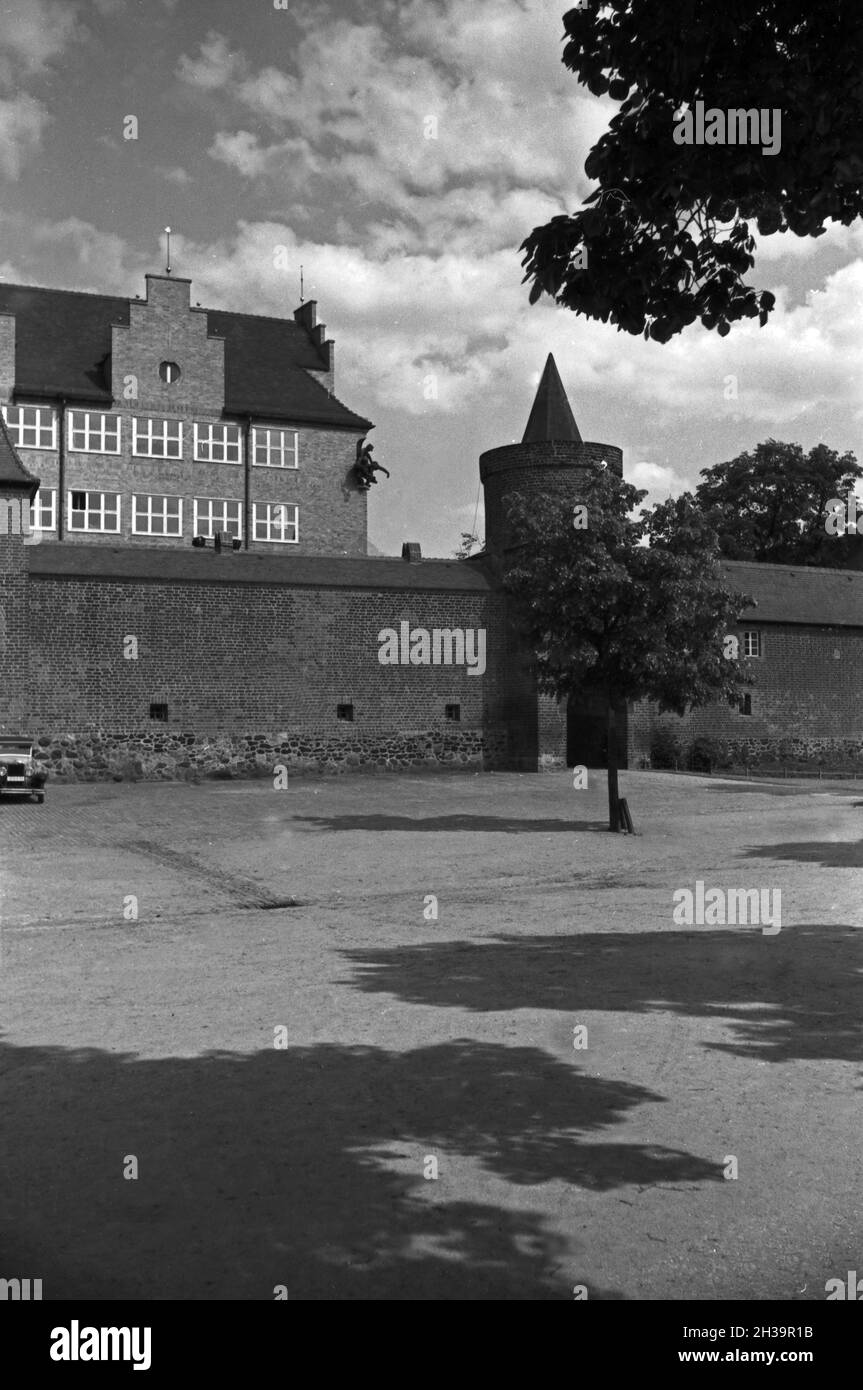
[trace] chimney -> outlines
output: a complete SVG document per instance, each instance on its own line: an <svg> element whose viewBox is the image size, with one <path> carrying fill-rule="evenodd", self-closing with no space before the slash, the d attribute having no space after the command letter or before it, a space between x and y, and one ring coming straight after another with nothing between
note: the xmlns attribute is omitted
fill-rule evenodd
<svg viewBox="0 0 863 1390"><path fill-rule="evenodd" d="M420 544L415 542L404 542L402 548L402 559L407 562L411 563L420 561L422 558Z"/></svg>

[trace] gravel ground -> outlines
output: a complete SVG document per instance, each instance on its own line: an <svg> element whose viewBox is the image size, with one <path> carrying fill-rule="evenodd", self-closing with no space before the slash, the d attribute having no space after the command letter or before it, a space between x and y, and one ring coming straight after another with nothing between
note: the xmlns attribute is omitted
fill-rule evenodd
<svg viewBox="0 0 863 1390"><path fill-rule="evenodd" d="M281 792L266 782L49 786L46 805L2 802L0 1241L3 1277L42 1278L44 1298L271 1299L279 1285L294 1299L566 1299L581 1285L590 1299L824 1299L826 1280L863 1267L859 1165L863 966L863 791L848 783L749 783L632 772L622 778L639 835L608 835L602 774L574 792L569 774L479 774L295 779ZM782 931L770 936L756 926L674 925L671 894L699 879L709 887L782 889Z"/></svg>

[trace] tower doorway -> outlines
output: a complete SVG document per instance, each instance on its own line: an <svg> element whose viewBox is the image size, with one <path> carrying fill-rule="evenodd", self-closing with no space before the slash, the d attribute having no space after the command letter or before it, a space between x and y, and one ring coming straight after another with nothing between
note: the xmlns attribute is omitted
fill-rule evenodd
<svg viewBox="0 0 863 1390"><path fill-rule="evenodd" d="M581 698L571 698L567 704L566 767L580 766L606 769L608 761L607 732L607 715L600 702ZM627 744L628 722L626 705L621 705L616 710L616 723L618 750L618 766L622 771L627 768Z"/></svg>

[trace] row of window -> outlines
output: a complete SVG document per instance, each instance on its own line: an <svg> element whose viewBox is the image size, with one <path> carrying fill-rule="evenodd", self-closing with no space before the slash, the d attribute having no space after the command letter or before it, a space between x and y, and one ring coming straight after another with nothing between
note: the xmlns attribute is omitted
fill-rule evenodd
<svg viewBox="0 0 863 1390"><path fill-rule="evenodd" d="M68 494L67 524L70 531L116 534L120 532L121 494L98 491L71 490ZM136 494L132 496L132 534L147 536L182 537L184 499L176 496ZM252 505L252 536L254 540L293 543L298 542L298 507L293 504L259 502ZM193 498L193 534L211 537L218 531L225 531L240 539L242 535L242 503L233 499ZM47 532L57 530L57 490L40 489L31 505L30 528Z"/></svg>
<svg viewBox="0 0 863 1390"><path fill-rule="evenodd" d="M118 455L121 451L122 418L116 414L71 410L67 417L67 447L72 452ZM57 415L53 408L40 406L3 406L3 412L11 438L17 449L57 450ZM164 418L132 417L132 454L141 458L183 459L184 422ZM242 464L242 433L240 425L227 423L192 423L194 461ZM298 431L266 427L252 427L252 464L262 467L298 468Z"/></svg>

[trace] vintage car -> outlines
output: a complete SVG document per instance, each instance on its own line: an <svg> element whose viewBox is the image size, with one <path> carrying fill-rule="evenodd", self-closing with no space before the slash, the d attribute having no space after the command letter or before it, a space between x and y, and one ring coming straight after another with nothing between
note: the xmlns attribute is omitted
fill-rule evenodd
<svg viewBox="0 0 863 1390"><path fill-rule="evenodd" d="M38 803L44 802L46 773L36 761L33 743L26 737L0 735L0 797L9 794L32 796Z"/></svg>

